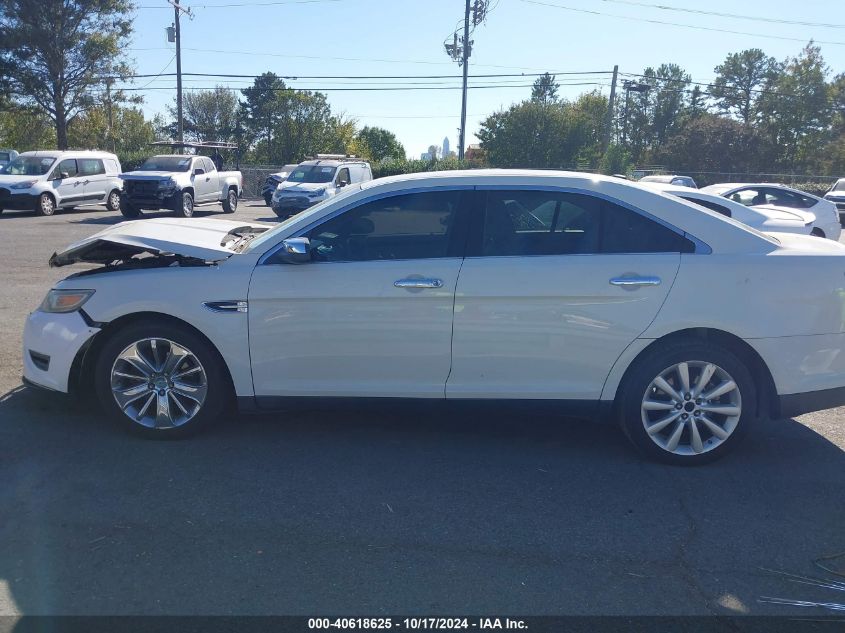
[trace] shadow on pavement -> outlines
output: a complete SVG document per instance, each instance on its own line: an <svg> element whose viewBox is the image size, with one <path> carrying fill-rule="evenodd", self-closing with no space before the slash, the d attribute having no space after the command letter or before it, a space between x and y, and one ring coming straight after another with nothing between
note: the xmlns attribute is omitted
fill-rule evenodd
<svg viewBox="0 0 845 633"><path fill-rule="evenodd" d="M706 468L674 468L641 461L614 426L511 413L432 414L415 408L294 411L273 415L235 416L189 441L147 442L124 434L93 410L56 395L22 387L0 397L0 589L6 582L13 607L23 614L425 614L458 613L635 614L789 613L788 608L756 603L761 595L803 594L759 569L763 566L810 574L812 558L845 550L844 451L797 421L781 420L762 424L736 453Z"/></svg>

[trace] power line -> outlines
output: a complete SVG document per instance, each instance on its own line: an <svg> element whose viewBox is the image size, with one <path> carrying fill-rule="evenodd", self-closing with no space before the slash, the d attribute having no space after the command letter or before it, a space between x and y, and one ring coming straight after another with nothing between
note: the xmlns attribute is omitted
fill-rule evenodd
<svg viewBox="0 0 845 633"><path fill-rule="evenodd" d="M460 79L459 75L288 75L284 76L278 75L276 77L283 80L332 79L366 80L379 79L389 79L393 80L404 79ZM219 78L256 79L264 75L209 73L182 72L182 76L188 76L210 78ZM539 77L547 73L490 73L486 74L467 75L471 78L507 78L514 77L518 78ZM548 71L552 76L574 76L612 74L613 71L574 71L560 72ZM175 73L165 73L163 71L157 74L136 74L102 78L120 80L166 76L175 76Z"/></svg>
<svg viewBox="0 0 845 633"><path fill-rule="evenodd" d="M800 38L739 31L671 22L659 20L606 13L592 10L575 8L536 0L520 0L521 2L531 4L568 11L640 22L708 31L763 38L793 41L805 43L812 38ZM831 45L845 46L845 42L817 40L812 40L816 43Z"/></svg>
<svg viewBox="0 0 845 633"><path fill-rule="evenodd" d="M600 0L606 2L634 6L660 9L661 10L737 19L750 20L756 22L764 22L780 24L839 29L845 29L845 24L835 24L773 18L757 15L753 16L689 8L669 6L670 5L654 4L632 0Z"/></svg>
<svg viewBox="0 0 845 633"><path fill-rule="evenodd" d="M243 7L246 6L275 6L305 4L313 4L327 2L342 2L346 0L272 0L267 2L247 2L216 4L193 4L192 8L212 9L217 8ZM170 7L159 6L155 5L142 5L134 7L137 9L169 9Z"/></svg>
<svg viewBox="0 0 845 633"><path fill-rule="evenodd" d="M309 91L316 92L345 91L411 91L462 90L463 86L420 86L392 87L384 86L382 87L370 87L336 88L331 87L309 88ZM485 84L467 86L468 89L522 88L530 88L534 84ZM190 90L213 90L217 88L222 88L232 91L240 91L241 88L225 86L213 86L209 87L191 87ZM570 86L606 86L609 84L597 82L578 82L565 85ZM292 87L284 88L270 88L277 92L296 91L302 90ZM173 90L173 86L165 87L154 86L145 90ZM137 91L142 89L130 87L116 88L125 91Z"/></svg>
<svg viewBox="0 0 845 633"><path fill-rule="evenodd" d="M714 87L714 83L708 83L682 79L660 78L653 75L647 75L635 73L619 73L626 76L650 79L660 82L678 83L695 85L710 88ZM778 97L799 98L806 98L806 95L802 95L793 93L788 93L777 90L765 89L748 89L748 92L778 96ZM726 85L725 90L731 90L740 91L741 89Z"/></svg>

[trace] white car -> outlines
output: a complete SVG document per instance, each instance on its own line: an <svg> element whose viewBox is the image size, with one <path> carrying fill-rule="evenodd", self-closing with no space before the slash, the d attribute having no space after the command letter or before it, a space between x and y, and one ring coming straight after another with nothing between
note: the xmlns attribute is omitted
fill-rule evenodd
<svg viewBox="0 0 845 633"><path fill-rule="evenodd" d="M795 233L807 235L811 234L816 219L813 213L796 209L780 208L772 205L746 206L740 203L714 194L699 190L694 190L684 186L679 186L656 183L651 182L648 186L691 202L764 232L778 232Z"/></svg>
<svg viewBox="0 0 845 633"><path fill-rule="evenodd" d="M655 183L678 186L696 189L698 188L693 178L688 176L672 175L651 175L640 178L638 182L647 183Z"/></svg>
<svg viewBox="0 0 845 633"><path fill-rule="evenodd" d="M580 173L519 170L476 170L403 175L352 185L329 201L273 227L212 219L158 219L114 225L52 256L51 265L103 264L60 281L26 321L23 349L25 381L58 391L94 389L105 409L123 426L148 436L166 438L193 432L214 419L233 398L242 409L269 409L304 399L399 398L430 402L507 401L550 406L562 414L614 415L636 447L651 457L678 464L697 464L725 454L757 421L845 404L845 322L842 295L845 247L833 241L788 234L773 237L674 197L614 178Z"/></svg>
<svg viewBox="0 0 845 633"><path fill-rule="evenodd" d="M837 208L841 222L845 217L845 178L841 178L834 183L825 195L824 199L834 203Z"/></svg>
<svg viewBox="0 0 845 633"><path fill-rule="evenodd" d="M700 189L705 192L721 196L751 207L771 205L778 207L812 212L816 217L811 234L838 241L841 233L841 225L836 205L830 201L780 184L770 183L724 183L711 185Z"/></svg>
<svg viewBox="0 0 845 633"><path fill-rule="evenodd" d="M79 150L67 151L39 151L23 152L6 166L0 176L0 209L33 210L43 215L51 216L59 209L104 204L113 212L119 208L122 183L119 177L121 166L116 155L104 152Z"/></svg>

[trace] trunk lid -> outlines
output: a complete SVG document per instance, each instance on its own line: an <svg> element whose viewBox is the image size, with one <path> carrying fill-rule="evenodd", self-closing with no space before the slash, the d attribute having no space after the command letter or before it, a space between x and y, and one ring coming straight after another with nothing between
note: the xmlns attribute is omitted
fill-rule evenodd
<svg viewBox="0 0 845 633"><path fill-rule="evenodd" d="M50 266L57 267L81 262L107 264L117 261L125 261L137 255L174 255L209 262L219 261L227 258L236 252L235 247L243 234L266 232L272 225L220 220L209 218L158 218L154 219L121 222L71 245L63 251L54 253L49 261Z"/></svg>

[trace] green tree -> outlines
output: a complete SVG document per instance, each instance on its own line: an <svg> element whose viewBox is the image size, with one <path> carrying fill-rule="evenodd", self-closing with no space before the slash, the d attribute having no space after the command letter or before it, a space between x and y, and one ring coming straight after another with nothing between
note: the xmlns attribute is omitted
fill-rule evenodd
<svg viewBox="0 0 845 633"><path fill-rule="evenodd" d="M747 125L753 123L756 117L761 90L774 79L781 69L775 58L767 56L761 49L754 48L728 55L723 63L715 68L716 77L710 89L710 91L720 112L734 116Z"/></svg>
<svg viewBox="0 0 845 633"><path fill-rule="evenodd" d="M275 129L279 122L282 115L282 93L288 90L283 80L273 73L265 72L254 80L254 85L241 91L244 98L241 106L244 129L248 136L246 140L248 145L255 147L260 141L263 146L263 154L257 154L257 159L268 163L279 162L273 143Z"/></svg>
<svg viewBox="0 0 845 633"><path fill-rule="evenodd" d="M768 83L759 103L762 127L773 146L779 148L778 167L794 171L817 168L820 157L818 151L831 122L831 89L826 80L828 69L821 54L820 48L811 42L801 52L798 56L787 59L782 70Z"/></svg>
<svg viewBox="0 0 845 633"><path fill-rule="evenodd" d="M554 75L547 72L535 80L532 87L531 100L546 105L555 102L558 98L558 92L559 86Z"/></svg>
<svg viewBox="0 0 845 633"><path fill-rule="evenodd" d="M212 90L202 90L185 93L183 99L183 130L187 139L199 142L232 142L236 139L239 102L235 94L224 86L217 86ZM175 107L169 107L170 113L175 119L176 113Z"/></svg>
<svg viewBox="0 0 845 633"><path fill-rule="evenodd" d="M112 129L109 135L108 114L104 106L97 106L78 116L71 124L68 131L69 144L74 147L96 148L112 150L111 142L114 142L114 151L121 155L149 151L149 145L155 138L155 131L153 123L145 119L143 112L140 108L115 106L112 113Z"/></svg>
<svg viewBox="0 0 845 633"><path fill-rule="evenodd" d="M57 146L63 149L68 146L68 124L96 102L91 90L102 84L105 76L128 74L128 67L122 56L132 25L130 13L132 6L129 0L45 0L38 2L27 0L0 0L0 75L8 90L25 104L36 107L48 115L55 125Z"/></svg>
<svg viewBox="0 0 845 633"><path fill-rule="evenodd" d="M357 133L357 143L361 154L369 157L372 161L379 162L390 158L401 159L405 158L405 149L394 134L383 128L366 126Z"/></svg>
<svg viewBox="0 0 845 633"><path fill-rule="evenodd" d="M50 149L56 147L56 134L54 125L47 115L39 108L14 105L10 102L4 102L0 107L0 147L15 149L20 152L41 149Z"/></svg>

